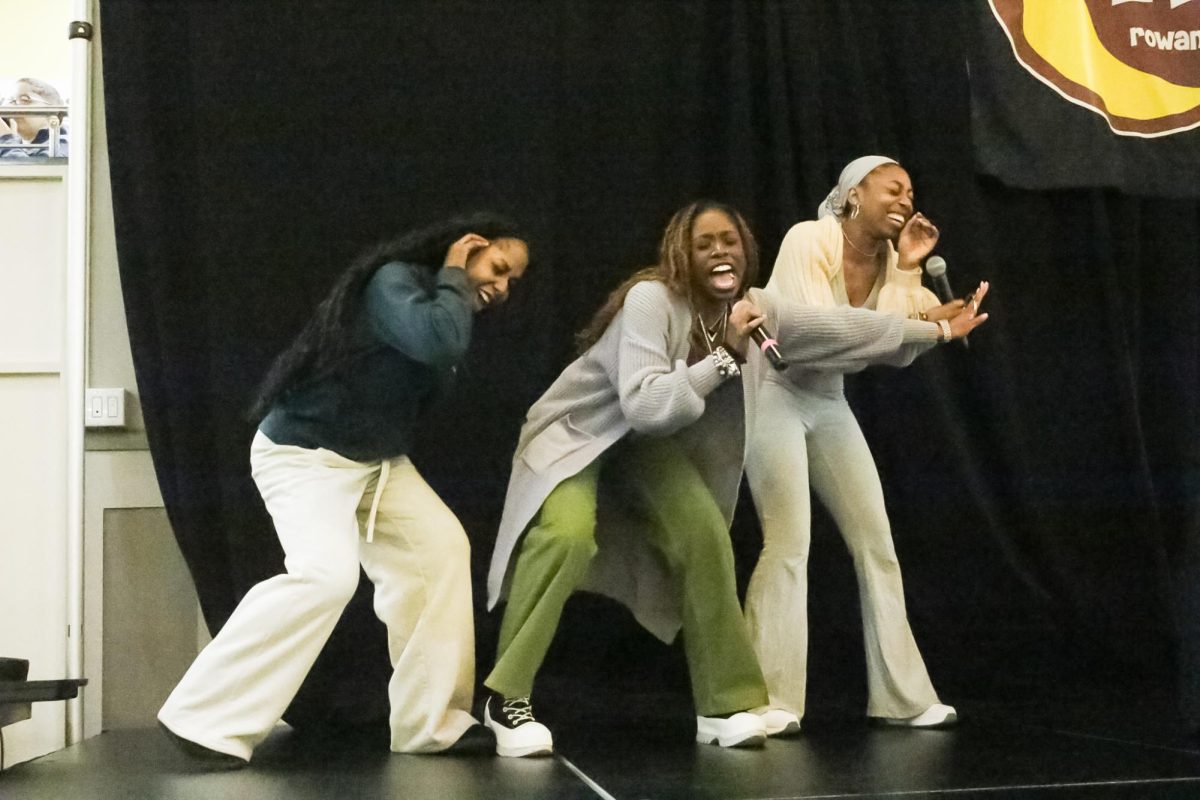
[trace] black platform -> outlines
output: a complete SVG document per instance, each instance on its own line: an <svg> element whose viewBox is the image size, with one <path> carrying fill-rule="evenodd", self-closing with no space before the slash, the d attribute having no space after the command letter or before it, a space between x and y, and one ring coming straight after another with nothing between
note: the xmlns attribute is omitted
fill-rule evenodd
<svg viewBox="0 0 1200 800"><path fill-rule="evenodd" d="M306 734L281 728L259 748L250 767L232 772L211 772L176 751L157 730L107 733L38 760L13 767L0 776L0 799L101 800L116 798L303 800L322 798L493 798L539 800L607 797L687 800L900 797L1103 799L1104 798L1200 798L1200 747L1161 728L1162 716L1130 718L1122 725L1117 714L1099 714L1091 702L1063 718L1065 709L999 708L983 703L959 703L965 722L951 731L908 731L872 728L833 709L823 717L810 718L798 739L770 741L762 750L726 750L691 743L692 720L681 697L630 694L604 697L594 694L573 709L580 715L569 721L557 705L553 722L559 754L549 759L503 759L493 756L485 734L461 753L424 756L390 754L378 735ZM1153 701L1128 713L1156 714Z"/></svg>
<svg viewBox="0 0 1200 800"><path fill-rule="evenodd" d="M962 724L946 732L871 728L865 721L861 646L854 637L825 637L812 651L808 712L799 738L770 741L760 750L727 750L693 743L694 719L684 684L681 653L638 638L630 647L646 670L564 658L539 680L535 700L538 716L554 730L557 756L544 759L502 759L494 756L489 733L481 729L459 753L421 756L388 753L385 729L351 731L278 729L256 751L249 767L233 772L210 772L181 753L156 729L107 733L0 774L0 800L216 799L291 800L362 798L565 800L602 797L623 800L790 800L794 798L922 798L1088 800L1200 798L1200 742L1180 720L1172 669L1134 671L1083 648L1047 638L1019 639L1008 633L992 642L942 637L925 650L942 698L959 708Z"/></svg>

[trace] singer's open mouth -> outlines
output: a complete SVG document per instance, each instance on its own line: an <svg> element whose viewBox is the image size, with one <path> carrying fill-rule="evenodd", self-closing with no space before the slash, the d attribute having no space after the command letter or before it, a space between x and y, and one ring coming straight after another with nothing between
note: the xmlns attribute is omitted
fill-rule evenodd
<svg viewBox="0 0 1200 800"><path fill-rule="evenodd" d="M740 282L740 278L737 272L731 264L727 263L721 263L714 267L710 271L710 280L714 288L721 292L728 292L736 290Z"/></svg>

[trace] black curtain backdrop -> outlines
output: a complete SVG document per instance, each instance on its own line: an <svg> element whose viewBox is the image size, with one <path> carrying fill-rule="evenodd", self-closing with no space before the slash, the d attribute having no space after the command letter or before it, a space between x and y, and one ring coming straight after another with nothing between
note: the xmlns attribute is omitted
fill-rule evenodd
<svg viewBox="0 0 1200 800"><path fill-rule="evenodd" d="M526 409L570 358L572 335L624 275L652 260L658 234L673 209L698 195L727 199L743 210L760 236L767 271L785 230L813 213L846 160L874 151L896 156L912 173L920 208L939 224L953 284L962 289L989 278L991 320L964 348L944 346L905 371L871 370L852 381L851 396L883 475L914 628L944 696L969 685L965 654L986 647L1052 646L1084 663L1141 667L1166 676L1178 641L1195 642L1200 599L1196 598L1200 380L1200 205L1091 189L1025 192L976 175L967 68L974 6L966 0L675 2L431 0L427 3L104 0L102 14L108 131L120 266L141 402L164 499L211 628L218 629L250 585L281 570L281 552L248 474L248 407L257 381L356 252L374 241L455 210L492 206L516 216L532 229L535 265L507 311L481 320L459 391L430 425L413 459L463 521L472 539L481 677L492 661L498 618L483 611L483 585L517 432ZM376 720L386 712L387 653L365 582L287 717L292 722ZM667 667L664 684L683 689L678 653L656 647L611 603L573 600L546 673L593 679L588 670L632 674ZM858 631L857 601L850 564L828 520L816 520L811 598L814 631ZM743 582L761 543L752 506L745 501L732 531ZM814 650L812 667L861 693L861 645L838 664Z"/></svg>

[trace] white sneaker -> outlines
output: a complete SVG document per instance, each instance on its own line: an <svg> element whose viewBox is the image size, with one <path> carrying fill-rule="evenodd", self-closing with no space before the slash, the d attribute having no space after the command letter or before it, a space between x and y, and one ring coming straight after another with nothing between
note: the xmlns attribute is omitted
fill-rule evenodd
<svg viewBox="0 0 1200 800"><path fill-rule="evenodd" d="M797 715L784 709L763 706L750 711L762 719L768 737L788 737L798 735L801 729L801 721Z"/></svg>
<svg viewBox="0 0 1200 800"><path fill-rule="evenodd" d="M723 747L750 747L761 746L765 741L767 734L762 718L758 714L747 712L737 712L726 718L697 716L697 742L704 744L716 743Z"/></svg>
<svg viewBox="0 0 1200 800"><path fill-rule="evenodd" d="M484 703L483 725L495 733L497 755L504 757L526 757L551 755L553 751L552 737L548 728L534 719L529 697L501 698L493 693ZM492 715L493 700L498 707L496 715Z"/></svg>
<svg viewBox="0 0 1200 800"><path fill-rule="evenodd" d="M916 728L943 728L952 726L957 723L957 712L952 706L936 703L917 716L906 718L880 718L884 725Z"/></svg>

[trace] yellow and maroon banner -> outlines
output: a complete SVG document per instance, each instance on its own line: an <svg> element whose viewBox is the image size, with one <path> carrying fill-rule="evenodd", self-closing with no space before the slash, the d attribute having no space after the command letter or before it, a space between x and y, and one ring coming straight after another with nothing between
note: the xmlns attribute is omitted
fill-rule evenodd
<svg viewBox="0 0 1200 800"><path fill-rule="evenodd" d="M1025 68L1070 100L1105 116L1114 133L1160 137L1200 126L1200 1L1188 0L991 0L992 10L1012 44L1016 56Z"/></svg>
<svg viewBox="0 0 1200 800"><path fill-rule="evenodd" d="M982 168L1013 185L1043 188L1078 186L1114 186L1131 192L1191 197L1200 196L1200 0L978 0L979 45L970 57L974 135Z"/></svg>

